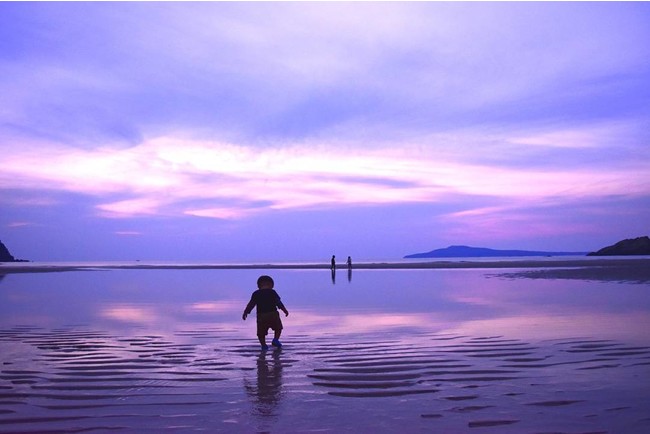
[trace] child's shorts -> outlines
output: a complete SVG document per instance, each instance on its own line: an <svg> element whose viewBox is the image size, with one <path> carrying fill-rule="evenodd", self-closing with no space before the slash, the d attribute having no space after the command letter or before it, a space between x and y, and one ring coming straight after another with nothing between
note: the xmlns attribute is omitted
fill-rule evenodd
<svg viewBox="0 0 650 434"><path fill-rule="evenodd" d="M279 313L278 311L263 313L257 316L257 336L267 336L269 327L275 331L282 330L283 328Z"/></svg>

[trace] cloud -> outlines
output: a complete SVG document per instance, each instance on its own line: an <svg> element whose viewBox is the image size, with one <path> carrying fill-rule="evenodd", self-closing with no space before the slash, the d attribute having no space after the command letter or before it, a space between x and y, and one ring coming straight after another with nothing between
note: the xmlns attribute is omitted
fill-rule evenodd
<svg viewBox="0 0 650 434"><path fill-rule="evenodd" d="M6 226L10 228L18 228L23 227L34 226L35 224L31 222L27 222L21 221L19 222L12 222L7 224Z"/></svg>
<svg viewBox="0 0 650 434"><path fill-rule="evenodd" d="M227 208L210 208L206 209L199 209L183 211L185 215L210 218L228 220L233 219L237 219L245 217L253 213L250 209Z"/></svg>
<svg viewBox="0 0 650 434"><path fill-rule="evenodd" d="M609 114L614 117L632 96L641 92L648 73L648 49L647 7L623 4L542 4L338 3L200 4L80 4L1 6L6 16L0 23L4 44L13 55L1 59L3 105L0 120L25 134L47 136L82 148L112 141L129 146L179 128L193 128L208 136L233 141L270 137L279 138L363 136L380 139L489 123L532 124L549 119L564 122L578 115L589 120L611 107ZM71 19L82 14L85 20Z"/></svg>
<svg viewBox="0 0 650 434"><path fill-rule="evenodd" d="M142 232L136 231L116 231L115 233L116 235L125 236L137 236L142 235Z"/></svg>
<svg viewBox="0 0 650 434"><path fill-rule="evenodd" d="M95 207L99 210L99 215L106 217L129 217L137 215L153 215L157 214L161 202L153 198L140 198L142 199L125 200L116 202L100 204Z"/></svg>
<svg viewBox="0 0 650 434"><path fill-rule="evenodd" d="M647 195L650 191L646 175L650 169L650 160L624 161L604 172L597 167L577 165L562 167L506 167L494 164L463 161L463 154L438 154L435 147L399 146L368 149L346 149L314 143L289 144L261 149L249 146L184 138L179 137L159 137L129 148L101 148L89 150L53 145L8 150L0 176L8 188L24 189L42 186L48 189L84 194L96 198L98 214L105 217L123 217L164 215L235 219L273 210L292 210L339 207L353 205L373 205L443 201L455 196L482 196L514 201L521 207L554 201L562 203L592 197L614 195ZM586 130L565 137L577 149L595 147L592 131ZM561 130L541 136L533 147L547 146L547 137L564 138ZM460 217L486 213L489 208L460 211L451 217ZM455 138L457 142L470 146L475 138L472 134Z"/></svg>
<svg viewBox="0 0 650 434"><path fill-rule="evenodd" d="M448 231L467 231L474 224L490 233L504 233L508 224L522 225L526 217L542 226L545 211L600 200L605 208L610 197L649 197L650 136L647 131L650 64L650 7L642 3L271 3L216 3L4 3L0 4L0 147L4 159L0 167L1 205L13 211L3 221L38 221L38 207L45 207L59 221L96 216L106 219L135 218L190 222L207 228L217 221L238 221L299 211L401 208L400 220L446 223ZM588 228L596 222L590 220L561 227ZM109 221L112 236L123 222ZM426 208L436 213L405 214ZM639 221L648 213L635 207Z"/></svg>

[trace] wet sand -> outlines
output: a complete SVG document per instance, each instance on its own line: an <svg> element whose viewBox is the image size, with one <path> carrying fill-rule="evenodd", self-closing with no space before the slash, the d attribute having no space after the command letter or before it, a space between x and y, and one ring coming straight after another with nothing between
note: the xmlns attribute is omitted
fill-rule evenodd
<svg viewBox="0 0 650 434"><path fill-rule="evenodd" d="M174 432L205 430L209 432L466 432L518 433L523 432L648 432L650 422L647 390L650 361L650 346L632 346L622 342L583 337L545 341L528 341L499 336L471 336L431 333L414 336L368 335L290 336L282 349L264 352L235 332L215 328L178 330L171 336L148 334L121 336L87 328L70 327L51 330L29 327L17 327L0 331L0 343L13 349L12 360L5 359L0 371L0 432L151 432L162 429Z"/></svg>
<svg viewBox="0 0 650 434"><path fill-rule="evenodd" d="M650 261L646 259L486 262L436 262L408 264L359 264L358 268L474 268L488 271L453 271L430 273L358 273L364 277L337 286L329 284L329 273L279 273L284 281L295 276L293 299L282 350L261 351L254 336L254 324L239 319L245 300L236 299L233 308L224 294L233 282L213 290L215 274L174 273L169 286L158 285L147 270L115 281L114 290L92 288L122 269L194 269L198 266L121 265L100 280L92 273L9 276L0 288L8 306L26 306L26 314L0 328L0 432L41 433L199 431L233 433L268 432L388 433L417 432L470 433L650 433L650 341L647 337L648 308L646 285ZM418 303L432 311L414 328L382 327L394 321L405 326L409 311L383 291L387 312L347 306L351 292L369 294L378 288L371 275L403 297L415 297L411 274L426 282ZM303 274L317 282L324 281L331 291L309 292L303 300L319 294L315 310L305 311L312 304L296 300ZM56 312L57 304L88 311L91 321L76 323ZM161 289L180 308L155 315L155 308L162 308ZM452 295L460 297L463 308L449 313L455 320L444 319ZM43 267L41 271L92 271L98 267ZM626 328L611 334L604 333L623 324L612 320L619 310ZM326 322L300 323L318 314L325 316ZM108 322L101 312L109 312L123 322ZM274 268L266 264L234 267L248 269ZM188 291L208 279L205 291ZM70 282L70 288L53 285L54 281ZM20 289L19 281L38 282ZM234 268L205 265L199 269ZM576 280L596 280L600 283L581 283ZM581 303L570 304L574 293ZM528 300L517 306L517 296ZM551 283L548 279L573 279ZM602 281L627 281L632 285ZM444 272L445 279L431 280ZM173 274L160 272L168 280Z"/></svg>
<svg viewBox="0 0 650 434"><path fill-rule="evenodd" d="M528 270L511 273L502 273L498 274L499 277L510 278L550 279L570 279L579 280L602 281L624 282L631 283L650 283L650 262L640 261L634 261L631 263L620 263L604 264L592 266L578 266L570 268L559 267L534 270Z"/></svg>

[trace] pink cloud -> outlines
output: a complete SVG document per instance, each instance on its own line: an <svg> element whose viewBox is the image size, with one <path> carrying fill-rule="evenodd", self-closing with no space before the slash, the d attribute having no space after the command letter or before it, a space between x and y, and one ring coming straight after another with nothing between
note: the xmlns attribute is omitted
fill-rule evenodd
<svg viewBox="0 0 650 434"><path fill-rule="evenodd" d="M17 228L22 227L33 226L36 224L29 222L12 222L6 225L6 226L10 228Z"/></svg>
<svg viewBox="0 0 650 434"><path fill-rule="evenodd" d="M237 219L251 215L254 211L249 210L240 208L233 207L231 208L212 208L206 209L188 210L184 212L186 215L190 215L200 217L223 219L229 220L232 219Z"/></svg>
<svg viewBox="0 0 650 434"><path fill-rule="evenodd" d="M139 199L135 199L109 203L105 204L101 204L96 207L100 212L102 216L111 218L128 217L146 215L152 215L157 214L161 204L161 202L153 198L143 198Z"/></svg>
<svg viewBox="0 0 650 434"><path fill-rule="evenodd" d="M43 188L83 194L100 198L122 196L122 200L99 203L96 210L104 217L127 217L141 215L188 215L224 219L236 219L263 212L264 208L252 208L250 203L266 203L267 209L299 209L359 204L383 204L437 202L454 195L469 195L493 197L528 205L550 200L568 201L605 195L642 195L650 193L647 177L650 168L642 161L604 171L586 167L539 169L497 166L465 162L462 155L436 153L434 148L400 144L363 150L309 143L262 148L169 136L149 140L130 148L89 150L45 144L8 150L5 163L0 169L0 178L10 188ZM498 209L478 208L451 216L462 219L501 213ZM546 138L521 140L546 142L562 135L560 130ZM474 135L456 140L470 142ZM225 207L211 203L233 203Z"/></svg>

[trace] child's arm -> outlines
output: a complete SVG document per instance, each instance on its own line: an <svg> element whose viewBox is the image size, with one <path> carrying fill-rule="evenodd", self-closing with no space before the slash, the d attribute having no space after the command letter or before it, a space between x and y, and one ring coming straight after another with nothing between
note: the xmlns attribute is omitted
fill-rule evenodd
<svg viewBox="0 0 650 434"><path fill-rule="evenodd" d="M285 317L286 316L290 315L288 311L278 296L277 302L276 303L277 307L285 313Z"/></svg>
<svg viewBox="0 0 650 434"><path fill-rule="evenodd" d="M247 316L249 315L256 304L256 302L254 299L254 297L251 297L251 299L247 305L242 316L242 320L246 320Z"/></svg>

